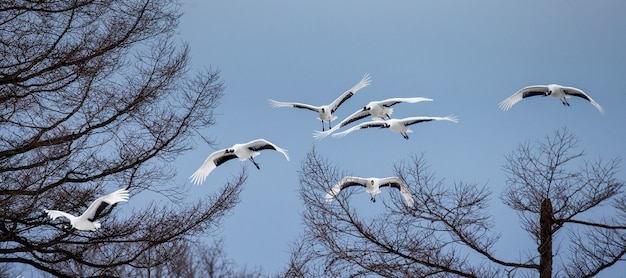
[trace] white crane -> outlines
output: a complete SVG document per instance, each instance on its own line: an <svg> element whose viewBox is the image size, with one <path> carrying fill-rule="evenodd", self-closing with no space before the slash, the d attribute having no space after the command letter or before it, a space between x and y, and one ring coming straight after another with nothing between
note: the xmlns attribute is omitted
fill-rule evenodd
<svg viewBox="0 0 626 278"><path fill-rule="evenodd" d="M344 189L351 186L360 186L365 187L367 193L371 194L371 201L375 203L375 195L380 194L380 188L388 186L400 190L401 193L409 206L413 206L414 201L407 187L399 178L395 177L377 178L373 177L369 178L365 178L350 176L342 178L337 184L335 184L325 197L327 203L332 202L339 192Z"/></svg>
<svg viewBox="0 0 626 278"><path fill-rule="evenodd" d="M257 139L244 144L236 144L229 148L216 151L209 155L199 169L190 176L191 181L195 184L199 184L203 183L210 172L218 166L227 161L236 158L242 161L249 160L254 164L257 169L260 169L259 165L254 161L254 157L258 156L261 150L274 150L283 154L288 161L289 157L287 151L264 139Z"/></svg>
<svg viewBox="0 0 626 278"><path fill-rule="evenodd" d="M384 120L389 119L393 111L392 105L393 106L399 103L414 103L426 101L433 101L433 99L421 97L413 97L411 98L391 98L380 101L373 101L369 103L361 109L355 112L327 131L315 131L313 136L317 139L321 139L324 138L340 128L371 115L372 120Z"/></svg>
<svg viewBox="0 0 626 278"><path fill-rule="evenodd" d="M94 231L101 227L101 223L95 220L100 217L101 212L109 205L113 205L119 202L128 200L129 196L128 191L124 189L119 189L119 190L99 198L92 203L83 214L77 217L66 212L55 210L44 210L52 220L54 220L59 217L65 217L69 219L72 227L78 230L83 230Z"/></svg>
<svg viewBox="0 0 626 278"><path fill-rule="evenodd" d="M603 108L582 90L574 87L563 86L555 84L549 85L536 85L524 87L506 99L500 102L499 106L502 110L506 111L512 107L515 104L525 98L535 96L551 96L560 99L563 105L570 106L567 100L570 96L574 96L582 98L588 101L601 113L603 113Z"/></svg>
<svg viewBox="0 0 626 278"><path fill-rule="evenodd" d="M376 127L383 128L387 128L391 131L401 133L404 139L409 139L408 133L413 132L407 127L410 125L430 121L439 120L443 120L450 121L455 123L459 122L456 116L451 115L444 117L429 117L425 116L419 117L411 117L400 119L394 119L374 121L365 122L355 126L347 130L333 134L332 137L342 137L354 131L361 129Z"/></svg>
<svg viewBox="0 0 626 278"><path fill-rule="evenodd" d="M348 90L342 94L330 104L321 106L315 106L308 104L299 103L293 102L281 102L269 99L269 102L272 107L291 107L307 109L317 112L319 114L318 118L322 123L323 130L325 130L324 122L328 122L330 129L331 127L331 122L337 118L333 113L337 110L340 105L356 93L356 92L370 84L370 76L367 74L365 74L361 81Z"/></svg>

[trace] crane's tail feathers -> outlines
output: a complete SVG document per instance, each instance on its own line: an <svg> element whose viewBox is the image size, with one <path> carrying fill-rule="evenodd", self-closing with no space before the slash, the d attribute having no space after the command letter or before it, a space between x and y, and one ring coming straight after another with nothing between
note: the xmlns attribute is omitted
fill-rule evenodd
<svg viewBox="0 0 626 278"><path fill-rule="evenodd" d="M268 100L268 101L271 106L275 108L280 107L284 107L291 106L290 104L283 102L276 101L271 99Z"/></svg>
<svg viewBox="0 0 626 278"><path fill-rule="evenodd" d="M288 162L290 159L286 149L278 148L277 151L281 152L285 157Z"/></svg>
<svg viewBox="0 0 626 278"><path fill-rule="evenodd" d="M332 195L327 193L325 197L325 202L328 204L332 203L333 199L334 201L335 196Z"/></svg>
<svg viewBox="0 0 626 278"><path fill-rule="evenodd" d="M597 102L593 101L590 101L591 104L602 114L604 114L604 110L602 106L600 106Z"/></svg>
<svg viewBox="0 0 626 278"><path fill-rule="evenodd" d="M58 214L58 212L53 210L49 210L45 209L44 212L53 220L54 220L59 217L62 215Z"/></svg>
<svg viewBox="0 0 626 278"><path fill-rule="evenodd" d="M406 102L411 103L415 103L427 101L434 101L433 99L424 97L416 97L412 98L408 98L406 101Z"/></svg>
<svg viewBox="0 0 626 278"><path fill-rule="evenodd" d="M500 109L504 111L506 111L510 109L513 105L514 103L509 100L510 99L505 99L498 104Z"/></svg>
<svg viewBox="0 0 626 278"><path fill-rule="evenodd" d="M442 120L447 120L455 123L459 123L457 122L459 121L457 116L455 115L449 115L447 116L442 118Z"/></svg>
<svg viewBox="0 0 626 278"><path fill-rule="evenodd" d="M49 216L52 220L54 220L59 217L64 217L69 218L69 214L61 211L55 210L47 210L47 209L43 211Z"/></svg>
<svg viewBox="0 0 626 278"><path fill-rule="evenodd" d="M197 171L193 173L189 178L193 184L198 185L202 184L205 180L207 176Z"/></svg>
<svg viewBox="0 0 626 278"><path fill-rule="evenodd" d="M317 131L317 130L313 132L313 136L316 140L320 140L327 137L329 135L333 132L333 129L328 129L330 130L322 131Z"/></svg>
<svg viewBox="0 0 626 278"><path fill-rule="evenodd" d="M371 78L369 74L367 72L363 77L351 90L353 91L357 91L361 89L370 85L371 83Z"/></svg>
<svg viewBox="0 0 626 278"><path fill-rule="evenodd" d="M128 201L129 197L129 193L128 190L124 189L120 189L108 195L106 202L110 204L114 204L118 202L127 201Z"/></svg>

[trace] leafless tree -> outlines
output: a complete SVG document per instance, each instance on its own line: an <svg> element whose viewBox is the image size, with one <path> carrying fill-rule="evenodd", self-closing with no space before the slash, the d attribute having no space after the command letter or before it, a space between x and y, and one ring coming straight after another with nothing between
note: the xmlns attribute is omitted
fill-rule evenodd
<svg viewBox="0 0 626 278"><path fill-rule="evenodd" d="M585 152L578 149L578 139L565 128L553 132L554 136L549 136L533 144L522 144L508 157L504 170L507 176L507 187L501 197L504 203L519 213L522 226L537 243L538 260L533 259L528 265L537 270L541 277L552 277L552 272L563 273L570 277L591 277L621 260L626 252L626 216L624 182L618 179L618 175L621 158L614 158L609 160L599 159L592 161L584 160ZM565 243L569 252L562 250L558 254L562 265L553 266L553 244L555 236ZM612 207L609 213L598 213L593 210L606 206ZM599 217L593 215L604 215Z"/></svg>
<svg viewBox="0 0 626 278"><path fill-rule="evenodd" d="M190 277L188 278L199 277L215 278L222 277L245 278L252 278L261 277L261 269L250 269L238 266L233 260L228 258L221 239L214 240L210 245L204 237L196 241L182 241L169 248L169 252L175 254L172 259L164 262L161 265L155 266L146 271L139 269L129 269L130 271L120 276L126 277ZM143 257L154 256L152 253L144 253Z"/></svg>
<svg viewBox="0 0 626 278"><path fill-rule="evenodd" d="M200 130L214 124L213 113L224 91L218 72L210 69L192 73L188 46L172 38L180 16L178 2L167 0L116 0L18 1L9 0L0 2L0 132L0 262L25 264L56 276L115 276L123 268L148 269L171 259L175 252L168 252L186 239L209 231L239 202L239 194L247 175L244 171L235 176L218 191L202 200L172 205L153 203L139 209L122 213L113 208L106 211L105 227L95 232L85 232L68 229L59 221L50 221L43 212L47 207L80 214L94 198L118 188L128 188L134 197L146 190L159 192L171 199L183 198L178 186L172 182L175 172L171 162L190 147L199 134L203 143L212 144L212 140L200 135ZM139 260L151 253L150 260Z"/></svg>
<svg viewBox="0 0 626 278"><path fill-rule="evenodd" d="M348 173L318 155L314 148L307 154L300 171L301 197L306 205L303 215L306 231L292 246L292 256L288 266L284 272L285 276L302 277L318 276L361 277L374 274L386 277L487 277L552 275L551 243L545 243L562 228L570 226L567 240L572 252L565 258L559 272L571 277L592 276L620 260L626 251L624 194L621 190L624 183L616 179L620 160L585 162L582 168L570 171L572 160L581 157L584 153L571 153L576 147L576 138L564 130L538 143L539 149L525 143L509 157L504 169L508 177L507 188L502 197L503 202L520 213L523 227L538 240L534 255L514 260L500 258L494 245L501 239L489 210L491 192L486 187L473 183L455 182L450 185L443 179L438 179L428 168L422 155L413 155L410 160L397 163L394 167L396 174L408 184L415 200L414 207L407 206L398 192L391 190L392 198L382 198L384 209L373 215L362 213L351 202L354 189L347 188L329 205L323 198L333 185ZM582 214L611 200L616 214L606 219L585 219Z"/></svg>

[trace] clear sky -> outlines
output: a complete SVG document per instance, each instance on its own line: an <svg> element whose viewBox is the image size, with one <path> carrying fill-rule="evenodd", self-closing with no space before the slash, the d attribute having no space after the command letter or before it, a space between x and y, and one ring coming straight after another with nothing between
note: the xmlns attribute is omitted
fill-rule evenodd
<svg viewBox="0 0 626 278"><path fill-rule="evenodd" d="M393 175L393 164L422 152L435 175L449 181L465 181L486 184L492 191L493 214L496 222L495 231L503 234L497 252L504 259L514 259L536 250L529 236L520 229L515 212L502 205L499 196L506 182L502 169L507 155L523 142L533 142L565 126L580 139L580 147L588 153L587 159L621 157L626 159L626 109L626 1L445 1L287 1L183 1L183 16L179 27L181 40L189 42L194 66L219 68L227 89L216 114L217 124L205 130L204 135L217 139L219 149L262 137L289 151L291 159L288 163L280 153L264 151L256 160L262 168L259 172L248 162L230 161L214 170L202 186L192 185L187 179L214 149L199 142L197 148L179 159L176 165L181 186L193 187L191 193L200 195L216 191L232 175L247 167L249 178L240 203L215 235L224 238L227 254L241 266L261 266L266 273L273 273L285 267L289 257L289 244L301 233L303 226L300 214L304 208L299 197L298 171L306 153L315 145L320 154L353 175L383 177ZM272 108L266 100L293 101L319 105L329 103L360 80L365 73L371 74L372 84L357 93L337 110L338 122L370 101L396 97L429 97L435 101L396 105L393 117L457 115L460 123L434 122L415 125L409 141L387 130L369 129L354 132L343 138L313 139L312 132L322 127L313 111L291 108ZM605 108L604 116L582 98L572 98L567 108L554 98L535 97L523 100L504 113L497 104L524 86L552 83L581 88ZM383 204L369 202L369 196L364 192L352 196L368 210L383 210ZM623 261L612 273L626 269ZM380 197L390 196L384 190ZM626 180L623 170L619 178Z"/></svg>

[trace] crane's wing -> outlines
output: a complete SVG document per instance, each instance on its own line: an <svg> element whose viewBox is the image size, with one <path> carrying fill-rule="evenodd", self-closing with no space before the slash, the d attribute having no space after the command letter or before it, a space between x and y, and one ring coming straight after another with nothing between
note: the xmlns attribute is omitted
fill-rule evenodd
<svg viewBox="0 0 626 278"><path fill-rule="evenodd" d="M233 153L226 153L226 149L222 149L212 153L208 156L200 167L200 168L195 171L190 177L191 182L197 185L199 185L204 182L206 178L210 173L212 171L218 166L229 160L237 158L237 156Z"/></svg>
<svg viewBox="0 0 626 278"><path fill-rule="evenodd" d="M332 128L337 128L337 129L345 126L353 122L357 121L366 117L370 115L370 112L366 110L362 109L360 109L349 116L347 117L338 124L337 124Z"/></svg>
<svg viewBox="0 0 626 278"><path fill-rule="evenodd" d="M99 198L94 201L80 217L88 219L89 221L93 221L99 217L101 212L109 205L112 205L122 201L128 201L129 195L128 190L120 189L116 191Z"/></svg>
<svg viewBox="0 0 626 278"><path fill-rule="evenodd" d="M346 176L333 186L331 190L326 194L325 198L327 203L330 203L337 195L340 191L348 187L353 186L359 186L366 187L366 185L368 181L365 179L358 177Z"/></svg>
<svg viewBox="0 0 626 278"><path fill-rule="evenodd" d="M362 123L342 132L336 133L331 136L335 137L342 137L354 131L361 129L376 127L383 128L388 128L389 124L384 121L380 120L382 121L371 121L363 123Z"/></svg>
<svg viewBox="0 0 626 278"><path fill-rule="evenodd" d="M339 124L334 125L331 129L324 131L315 131L312 136L316 139L322 139L326 137L338 129L351 123L364 118L371 114L370 113L370 112L364 109L360 109L340 122Z"/></svg>
<svg viewBox="0 0 626 278"><path fill-rule="evenodd" d="M369 74L366 73L361 80L361 81L348 90L346 91L342 94L330 104L328 105L331 109L331 113L334 113L340 105L348 99L353 95L359 90L369 85L371 82Z"/></svg>
<svg viewBox="0 0 626 278"><path fill-rule="evenodd" d="M265 150L268 149L277 151L283 154L288 161L289 161L289 157L287 153L287 150L283 149L272 143L264 139L258 139L249 142L245 144L250 150L255 151Z"/></svg>
<svg viewBox="0 0 626 278"><path fill-rule="evenodd" d="M68 213L62 211L54 210L44 210L51 219L54 220L59 217L65 217L69 219L73 217L75 217L74 216Z"/></svg>
<svg viewBox="0 0 626 278"><path fill-rule="evenodd" d="M603 108L588 95L583 91L580 89L573 87L565 87L564 85L563 89L565 93L565 94L579 97L585 99L591 103L599 112L603 114L604 112Z"/></svg>
<svg viewBox="0 0 626 278"><path fill-rule="evenodd" d="M401 193L405 199L409 206L413 206L414 202L414 201L409 191L407 186L399 178L395 177L389 177L381 179L380 183L381 183L380 187L384 187L387 186L398 189Z"/></svg>
<svg viewBox="0 0 626 278"><path fill-rule="evenodd" d="M271 106L275 108L278 107L290 107L306 109L314 111L319 113L320 107L315 106L307 104L294 102L281 102L273 100L270 99L269 102Z"/></svg>
<svg viewBox="0 0 626 278"><path fill-rule="evenodd" d="M437 120L445 120L457 123L458 122L458 118L457 117L453 115L448 115L450 116L442 117L410 117L399 120L405 125L410 125L423 122Z"/></svg>
<svg viewBox="0 0 626 278"><path fill-rule="evenodd" d="M389 107L390 107L399 103L405 102L408 103L414 103L426 101L433 101L433 99L421 97L413 97L411 98L391 98L383 100L379 102L382 106Z"/></svg>
<svg viewBox="0 0 626 278"><path fill-rule="evenodd" d="M549 91L548 86L542 85L535 85L531 86L528 86L521 89L506 99L500 102L499 105L500 109L506 111L511 108L514 104L518 102L524 98L529 97L540 95L544 95Z"/></svg>

